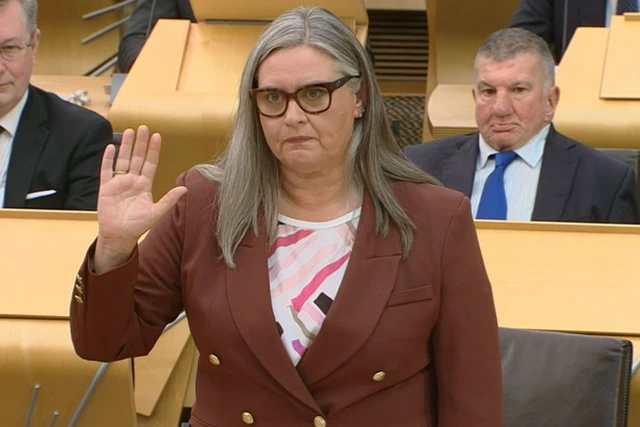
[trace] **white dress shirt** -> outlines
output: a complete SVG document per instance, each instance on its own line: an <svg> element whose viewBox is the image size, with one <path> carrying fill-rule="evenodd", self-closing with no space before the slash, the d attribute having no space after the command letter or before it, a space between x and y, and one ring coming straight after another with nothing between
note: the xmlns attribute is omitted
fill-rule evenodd
<svg viewBox="0 0 640 427"><path fill-rule="evenodd" d="M12 150L14 138L20 121L21 116L28 98L28 90L26 90L24 95L15 107L4 116L0 118L0 127L5 131L0 130L0 208L4 206L5 191L10 157Z"/></svg>
<svg viewBox="0 0 640 427"><path fill-rule="evenodd" d="M530 221L532 217L540 174L544 149L549 131L551 125L547 125L526 144L515 151L519 156L506 168L504 176L507 205L507 221ZM472 211L475 219L485 183L488 177L495 170L495 160L489 156L498 152L488 145L480 134L479 136L479 152L477 160L476 169L471 197Z"/></svg>
<svg viewBox="0 0 640 427"><path fill-rule="evenodd" d="M617 4L618 0L610 0L607 2L606 17L606 26L609 27L611 22L611 17L616 15Z"/></svg>

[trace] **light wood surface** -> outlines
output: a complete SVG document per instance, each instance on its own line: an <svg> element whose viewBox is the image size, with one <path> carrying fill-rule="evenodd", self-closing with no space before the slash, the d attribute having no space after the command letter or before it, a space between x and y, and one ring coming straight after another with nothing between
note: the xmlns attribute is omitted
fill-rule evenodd
<svg viewBox="0 0 640 427"><path fill-rule="evenodd" d="M120 36L118 29L113 30L86 44L82 44L81 41L101 29L117 21L123 16L118 12L113 12L88 20L83 20L82 15L115 4L118 0L48 0L39 2L39 10L38 23L42 36L35 69L35 74L74 75L85 75L113 55L117 54Z"/></svg>
<svg viewBox="0 0 640 427"><path fill-rule="evenodd" d="M606 51L600 96L606 99L626 99L640 101L640 78L640 50L637 43L640 38L640 20L632 18L635 16L640 17L640 14L620 16L612 16L610 26Z"/></svg>
<svg viewBox="0 0 640 427"><path fill-rule="evenodd" d="M69 304L76 273L87 249L97 234L96 214L92 212L74 212L0 209L0 235L3 241L12 243L0 245L0 270L3 276L3 283L12 285L4 286L0 303L0 315L19 317L68 318Z"/></svg>
<svg viewBox="0 0 640 427"><path fill-rule="evenodd" d="M640 357L640 310L638 310L640 265L637 261L637 249L640 244L640 226L610 225L592 225L525 222L475 221L485 263L491 282L500 326L519 328L584 333L629 339L634 343L633 359ZM628 426L640 426L640 374L632 379Z"/></svg>
<svg viewBox="0 0 640 427"><path fill-rule="evenodd" d="M439 84L432 93L428 101L426 109L432 132L434 138L439 138L473 132L477 130L475 118L475 104L472 95L473 84L464 85L444 84Z"/></svg>
<svg viewBox="0 0 640 427"><path fill-rule="evenodd" d="M193 340L189 339L176 362L174 369L164 389L153 412L150 416L146 416L139 413L137 417L138 423L138 427L173 427L177 426L183 409L183 401L189 385L190 373L194 368L194 355L196 352Z"/></svg>
<svg viewBox="0 0 640 427"><path fill-rule="evenodd" d="M556 81L561 91L560 102L555 116L554 123L558 131L574 139L592 146L602 148L640 148L640 101L628 100L609 100L600 98L600 90L608 36L609 32L607 28L592 28L582 27L577 29L557 69Z"/></svg>
<svg viewBox="0 0 640 427"><path fill-rule="evenodd" d="M135 359L136 377L135 407L138 414L148 417L155 414L154 412L172 376L176 371L190 338L190 331L186 320L182 320L160 337L153 350L148 356ZM190 360L187 365L191 366L192 360L191 353L188 353ZM184 399L184 390L180 398L180 405ZM186 391L186 379L184 387Z"/></svg>
<svg viewBox="0 0 640 427"><path fill-rule="evenodd" d="M425 0L364 0L364 3L367 9L388 10L426 10Z"/></svg>
<svg viewBox="0 0 640 427"><path fill-rule="evenodd" d="M55 425L62 426L68 425L101 363L85 361L75 355L69 336L69 325L67 320L20 319L2 317L0 321L0 341L2 345L2 355L0 359L0 410L3 426L23 426L30 404L35 384L41 384L30 426L48 426L54 411L59 413ZM110 364L78 420L76 427L135 427L135 419L130 361L126 360ZM45 299L55 293L51 291L44 294L32 294L28 296L30 301ZM16 287L29 286L26 282L2 281ZM48 282L53 289L57 288L55 283ZM55 258L55 254L49 253L50 258ZM66 291L67 301L70 293Z"/></svg>
<svg viewBox="0 0 640 427"><path fill-rule="evenodd" d="M35 86L47 91L59 94L73 94L78 91L86 90L90 99L90 103L83 106L107 118L109 113L110 107L109 101L111 97L105 91L105 86L110 84L110 77L106 76L93 77L83 76L61 75L33 75L30 82Z"/></svg>
<svg viewBox="0 0 640 427"><path fill-rule="evenodd" d="M236 0L232 2L213 2L209 0L190 0L195 16L200 23L209 20L232 21L271 21L286 11L298 6L311 6L311 5L289 0L274 0L258 3L254 0ZM368 17L363 0L315 0L312 5L325 7L339 16L354 17L359 25L367 25Z"/></svg>

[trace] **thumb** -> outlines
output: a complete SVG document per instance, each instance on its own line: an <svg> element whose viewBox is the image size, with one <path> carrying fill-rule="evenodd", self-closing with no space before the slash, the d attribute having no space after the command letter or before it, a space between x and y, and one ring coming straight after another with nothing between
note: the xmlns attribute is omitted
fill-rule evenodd
<svg viewBox="0 0 640 427"><path fill-rule="evenodd" d="M162 216L173 206L178 202L178 200L186 194L188 190L185 186L179 186L172 189L159 200L155 205L156 209L156 219Z"/></svg>

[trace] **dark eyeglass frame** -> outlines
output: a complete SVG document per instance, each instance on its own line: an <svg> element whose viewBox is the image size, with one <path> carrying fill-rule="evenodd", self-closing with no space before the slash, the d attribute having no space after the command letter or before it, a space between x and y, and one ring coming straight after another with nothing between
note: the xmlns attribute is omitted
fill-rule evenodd
<svg viewBox="0 0 640 427"><path fill-rule="evenodd" d="M273 118L282 117L286 112L292 98L296 103L305 113L314 115L322 113L328 110L332 104L332 93L343 86L349 81L354 78L360 78L360 75L348 75L331 82L323 82L306 85L291 93L279 89L269 88L262 88L250 89L249 94L259 114L267 117ZM300 103L297 98L299 93L313 87L323 88L327 90L329 97L329 101L327 107L319 111L307 111ZM286 97L285 107L283 111L276 115L267 114L260 110L257 100L257 95L266 92L278 92Z"/></svg>
<svg viewBox="0 0 640 427"><path fill-rule="evenodd" d="M30 37L29 41L21 44L16 44L10 45L0 46L0 57L6 61L14 61L20 59L25 55L26 49L33 45L33 37ZM16 57L12 58L8 58L4 56L4 48L8 48L6 47L20 48L20 52Z"/></svg>

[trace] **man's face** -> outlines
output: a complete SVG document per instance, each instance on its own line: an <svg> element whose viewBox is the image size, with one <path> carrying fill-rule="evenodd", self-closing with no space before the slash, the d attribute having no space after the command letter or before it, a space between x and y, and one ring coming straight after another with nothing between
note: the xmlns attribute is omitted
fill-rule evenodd
<svg viewBox="0 0 640 427"><path fill-rule="evenodd" d="M0 56L0 118L8 113L21 99L29 84L30 79L36 60L36 54L40 37L39 29L31 36L25 25L24 13L21 4L15 0L10 0L6 7L0 9L0 47L5 52L14 52L11 56L18 55L11 59L6 59Z"/></svg>
<svg viewBox="0 0 640 427"><path fill-rule="evenodd" d="M473 94L476 106L476 120L479 131L487 143L497 151L513 150L523 146L547 124L552 121L559 98L559 88L546 84L543 68L537 56L530 53L521 53L511 59L499 62L483 57L478 58L476 69L476 80Z"/></svg>

